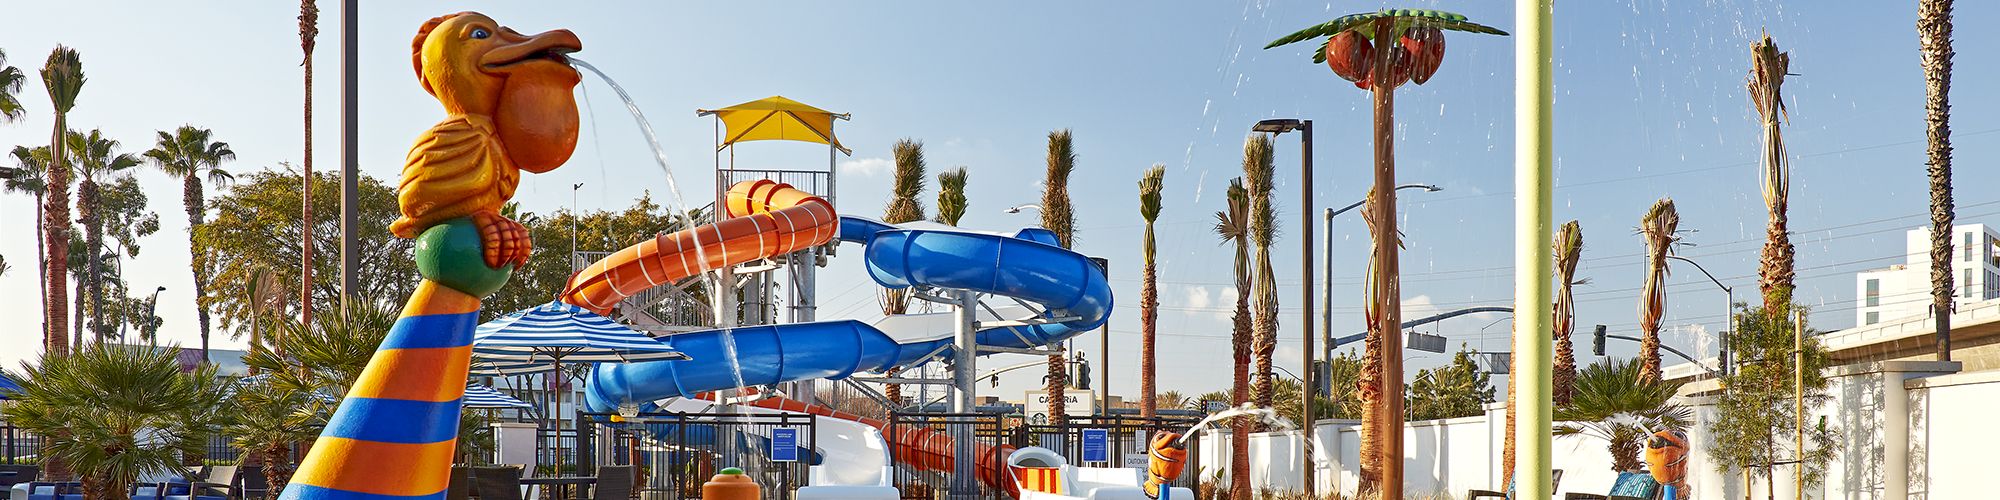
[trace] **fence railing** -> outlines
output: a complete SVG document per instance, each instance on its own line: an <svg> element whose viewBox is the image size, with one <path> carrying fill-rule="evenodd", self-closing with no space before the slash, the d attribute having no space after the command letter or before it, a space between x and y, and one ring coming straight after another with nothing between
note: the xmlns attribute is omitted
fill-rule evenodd
<svg viewBox="0 0 2000 500"><path fill-rule="evenodd" d="M792 490L807 485L817 441L817 429L813 416L798 414L742 414L644 413L612 423L610 414L580 414L578 434L586 452L577 457L580 470L594 470L597 465L634 465L641 498L699 499L701 486L723 467L741 468L763 487L764 498L774 500L789 498ZM791 441L790 450L778 445L785 440Z"/></svg>
<svg viewBox="0 0 2000 500"><path fill-rule="evenodd" d="M1130 416L1090 416L1086 417L1071 417L1062 425L1025 425L1016 428L1011 444L1015 446L1041 446L1062 455L1074 466L1123 467L1124 456L1148 453L1151 437L1159 432L1184 432L1200 420L1192 417L1159 417L1150 419ZM1182 474L1172 484L1200 492L1200 440L1191 438L1184 441L1187 448L1187 456ZM1105 462L1083 462L1085 442L1083 435L1086 430L1105 430Z"/></svg>
<svg viewBox="0 0 2000 500"><path fill-rule="evenodd" d="M43 443L43 438L27 430L12 426L0 426L0 464L15 464L36 462ZM243 450L232 443L229 437L221 435L211 435L202 446L201 451L203 460L236 462L246 455ZM303 456L304 446L295 446L291 457L295 461Z"/></svg>
<svg viewBox="0 0 2000 500"><path fill-rule="evenodd" d="M1011 450L1004 447L1003 417L999 415L954 413L895 413L890 415L886 436L902 441L907 446L892 446L892 462L894 466L894 482L903 499L972 498L1007 499L1003 486L997 483L1004 480L1005 454Z"/></svg>

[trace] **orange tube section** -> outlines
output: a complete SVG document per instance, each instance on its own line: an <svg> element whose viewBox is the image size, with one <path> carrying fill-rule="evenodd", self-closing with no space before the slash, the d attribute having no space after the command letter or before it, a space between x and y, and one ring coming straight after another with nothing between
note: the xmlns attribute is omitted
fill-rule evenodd
<svg viewBox="0 0 2000 500"><path fill-rule="evenodd" d="M896 462L910 465L923 470L950 472L955 470L954 443L949 435L923 425L898 425L892 434L889 421L863 417L824 406L809 404L783 397L770 397L746 403L750 406L802 413L857 422L876 428L883 433ZM1004 456L1014 451L1013 446L995 446L976 443L976 467L978 479L987 486L1005 491L1011 496L1019 497L1012 477L999 477L1010 469L1000 466Z"/></svg>
<svg viewBox="0 0 2000 500"><path fill-rule="evenodd" d="M723 204L729 217L719 222L659 236L611 254L572 276L559 299L603 315L626 297L707 271L798 251L831 242L838 231L838 218L830 203L817 196L772 180L741 181L730 188Z"/></svg>

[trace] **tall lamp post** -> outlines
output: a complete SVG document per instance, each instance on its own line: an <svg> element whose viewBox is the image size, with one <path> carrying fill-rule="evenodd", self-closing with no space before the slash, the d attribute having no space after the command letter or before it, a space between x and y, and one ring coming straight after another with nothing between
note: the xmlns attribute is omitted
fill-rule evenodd
<svg viewBox="0 0 2000 500"><path fill-rule="evenodd" d="M1258 122L1252 127L1253 131L1278 135L1296 130L1301 133L1300 195L1301 201L1301 274L1308 285L1302 288L1302 302L1305 308L1302 317L1302 336L1304 343L1304 376L1301 381L1303 431L1302 436L1302 454L1307 465L1303 468L1303 488L1309 495L1316 491L1314 487L1313 437L1316 419L1313 403L1314 371L1313 298L1310 283L1313 273L1313 225L1309 215L1312 211L1313 189L1312 172L1313 168L1313 140L1311 120L1289 119L1266 119Z"/></svg>
<svg viewBox="0 0 2000 500"><path fill-rule="evenodd" d="M1712 274L1695 261L1681 256L1667 254L1666 258L1687 263L1693 266L1725 292L1727 302L1725 303L1724 328L1718 333L1721 340L1718 358L1718 364L1724 374L1730 373L1731 369L1730 356L1730 345L1728 336L1733 326L1733 309L1734 305L1733 288L1724 284Z"/></svg>

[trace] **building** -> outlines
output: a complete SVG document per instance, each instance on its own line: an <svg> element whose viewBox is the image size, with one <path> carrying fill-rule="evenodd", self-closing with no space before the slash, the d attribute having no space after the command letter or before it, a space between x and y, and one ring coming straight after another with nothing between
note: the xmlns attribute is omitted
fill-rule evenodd
<svg viewBox="0 0 2000 500"><path fill-rule="evenodd" d="M1917 316L1928 316L1930 303L1930 232L1928 228L1907 231L1905 263L1884 268L1860 272L1856 277L1856 326L1865 326ZM1952 240L1955 305L1962 308L1965 304L2000 298L2000 257L1996 257L1996 247L2000 247L2000 232L1985 224L1966 224L1955 226Z"/></svg>

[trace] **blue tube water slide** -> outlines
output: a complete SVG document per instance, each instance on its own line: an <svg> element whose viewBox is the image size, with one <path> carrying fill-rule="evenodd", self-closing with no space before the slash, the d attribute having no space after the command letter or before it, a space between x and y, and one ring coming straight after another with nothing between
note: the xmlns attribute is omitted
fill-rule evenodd
<svg viewBox="0 0 2000 500"><path fill-rule="evenodd" d="M934 229L904 229L863 218L841 217L840 239L863 245L868 274L881 286L892 288L921 287L968 291L1012 298L1040 306L1045 317L1064 321L1022 326L992 328L976 333L979 345L1024 348L1051 344L1100 326L1108 319L1114 300L1103 271L1087 257L1056 245L1053 233L1041 228L1025 229L1013 235ZM652 401L674 397L689 397L703 392L814 379L842 379L857 373L908 366L951 353L951 337L898 344L890 335L869 324L851 319L792 324L751 326L690 332L664 337L662 341L693 358L688 360L597 365L590 375L584 390L586 407L593 411L610 411L626 401L649 409ZM741 371L729 369L732 358Z"/></svg>

